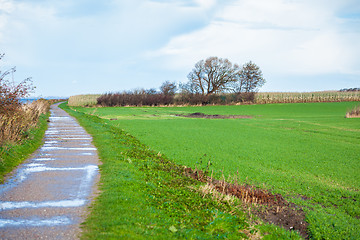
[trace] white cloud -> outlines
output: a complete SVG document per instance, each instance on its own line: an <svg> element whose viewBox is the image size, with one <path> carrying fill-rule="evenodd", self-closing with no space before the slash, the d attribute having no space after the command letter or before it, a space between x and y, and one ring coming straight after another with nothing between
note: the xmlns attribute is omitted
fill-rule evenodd
<svg viewBox="0 0 360 240"><path fill-rule="evenodd" d="M215 0L195 0L195 1L199 6L203 8L208 9L212 7L216 4L217 1Z"/></svg>
<svg viewBox="0 0 360 240"><path fill-rule="evenodd" d="M283 74L329 74L334 73L359 74L360 32L359 10L357 0L320 0L316 1L304 0L139 0L78 1L68 0L0 0L0 51L6 53L5 61L17 66L19 80L31 75L37 83L38 91L42 94L55 95L61 89L75 93L100 92L137 87L156 87L166 80L184 81L196 61L213 55L229 58L232 62L242 63L251 60L259 64L266 76L273 76ZM66 89L74 80L82 89ZM67 92L58 95L67 95Z"/></svg>
<svg viewBox="0 0 360 240"><path fill-rule="evenodd" d="M227 6L216 15L216 19L209 25L198 31L174 37L167 45L153 54L159 56L164 56L167 60L168 65L174 69L179 68L190 68L195 61L214 55L230 58L236 62L242 63L251 59L261 65L265 72L291 74L326 74L330 73L359 74L360 62L357 57L360 53L360 32L352 30L345 34L342 29L347 23L339 19L335 14L342 5L339 1L322 2L318 4L313 1L258 0L260 1L242 0Z"/></svg>

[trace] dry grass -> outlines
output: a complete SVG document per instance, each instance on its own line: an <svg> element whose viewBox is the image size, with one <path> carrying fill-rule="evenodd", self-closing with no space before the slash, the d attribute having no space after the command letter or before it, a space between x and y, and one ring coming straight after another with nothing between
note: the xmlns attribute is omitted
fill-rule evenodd
<svg viewBox="0 0 360 240"><path fill-rule="evenodd" d="M349 92L329 91L323 91L321 92L261 92L257 93L255 99L255 103L259 104L280 103L297 103L318 102L331 102L354 101L360 101L360 91Z"/></svg>
<svg viewBox="0 0 360 240"><path fill-rule="evenodd" d="M97 98L101 96L101 94L89 94L87 95L79 95L71 96L68 101L68 105L71 106L93 106L97 104Z"/></svg>
<svg viewBox="0 0 360 240"><path fill-rule="evenodd" d="M0 147L6 143L12 143L20 141L27 136L27 131L32 128L36 126L40 115L49 112L50 103L45 100L38 100L28 104L24 105L15 111L6 113L0 115Z"/></svg>
<svg viewBox="0 0 360 240"><path fill-rule="evenodd" d="M345 117L348 118L360 118L360 105L356 106L351 110L347 112Z"/></svg>

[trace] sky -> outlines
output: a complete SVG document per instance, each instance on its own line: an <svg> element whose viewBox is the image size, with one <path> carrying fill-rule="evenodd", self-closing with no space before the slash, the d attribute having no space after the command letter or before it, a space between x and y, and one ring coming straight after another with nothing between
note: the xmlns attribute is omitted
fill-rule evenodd
<svg viewBox="0 0 360 240"><path fill-rule="evenodd" d="M263 72L266 83L259 91L266 92L338 90L344 88L360 87L360 0L101 0L0 0L0 53L6 53L0 64L0 72L16 65L17 72L13 76L17 82L31 76L36 89L32 96L60 96L67 97L72 95L114 92L139 88L159 88L164 81L181 82L188 82L187 75L198 61L213 56L229 59L233 63L242 64L251 61L257 64Z"/></svg>

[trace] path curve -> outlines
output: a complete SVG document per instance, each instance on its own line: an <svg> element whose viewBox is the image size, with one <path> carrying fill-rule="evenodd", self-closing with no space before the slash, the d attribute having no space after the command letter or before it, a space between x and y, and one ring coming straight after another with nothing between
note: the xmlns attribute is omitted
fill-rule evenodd
<svg viewBox="0 0 360 240"><path fill-rule="evenodd" d="M84 221L88 206L95 191L99 177L98 168L99 162L96 149L92 144L92 137L78 124L76 120L55 104L51 106L51 113L49 127L45 134L44 144L34 155L18 168L4 184L0 185L0 239L78 239L80 231L80 223Z"/></svg>

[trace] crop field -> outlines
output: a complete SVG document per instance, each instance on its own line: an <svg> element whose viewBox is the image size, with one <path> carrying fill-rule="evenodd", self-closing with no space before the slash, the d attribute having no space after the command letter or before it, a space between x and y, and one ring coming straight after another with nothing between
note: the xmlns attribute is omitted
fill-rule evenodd
<svg viewBox="0 0 360 240"><path fill-rule="evenodd" d="M108 119L107 123L119 129L125 130L155 151L165 155L175 163L192 167L204 168L209 167L211 174L218 178L236 177L240 181L281 194L288 200L304 208L311 238L318 239L360 239L360 215L360 118L345 118L346 112L359 104L355 102L336 102L334 103L307 103L228 106L180 107L146 107L98 108L73 108L78 111ZM251 116L251 118L223 119L216 118L184 117L192 113L201 113L211 115L238 115Z"/></svg>

